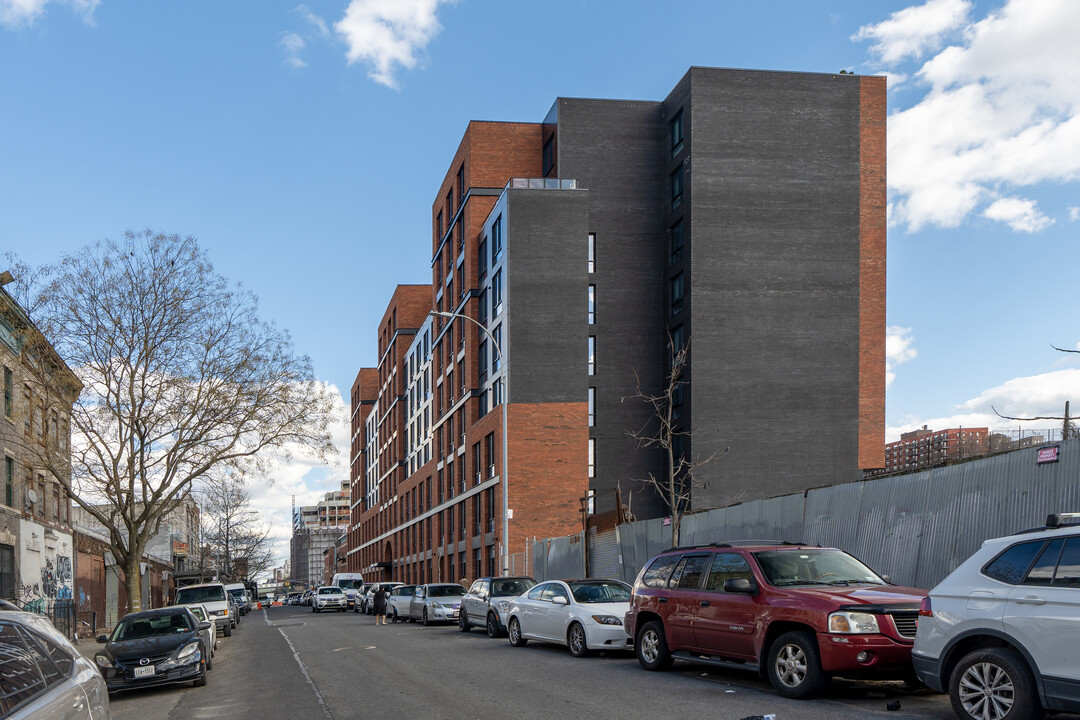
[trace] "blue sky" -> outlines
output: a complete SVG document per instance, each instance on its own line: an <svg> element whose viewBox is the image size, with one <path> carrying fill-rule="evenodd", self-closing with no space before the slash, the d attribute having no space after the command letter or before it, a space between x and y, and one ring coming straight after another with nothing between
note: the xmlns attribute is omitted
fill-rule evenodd
<svg viewBox="0 0 1080 720"><path fill-rule="evenodd" d="M1056 353L1049 344L1076 349L1080 338L1076 317L1080 176L1080 4L1072 0L775 2L687 2L558 0L540 5L494 0L313 0L297 2L142 2L114 0L0 0L0 251L11 249L33 264L55 261L63 252L131 228L196 235L221 272L260 295L263 315L290 329L299 349L312 357L318 377L347 393L358 367L375 365L375 328L396 283L429 282L430 206L469 119L540 121L557 96L662 99L690 65L889 75L888 435L918 426L997 425L989 405L1009 414L1059 414L1066 399L1080 400L1080 357ZM348 470L298 462L278 472L273 489L259 488L256 499L286 535L289 495L306 504L337 484Z"/></svg>

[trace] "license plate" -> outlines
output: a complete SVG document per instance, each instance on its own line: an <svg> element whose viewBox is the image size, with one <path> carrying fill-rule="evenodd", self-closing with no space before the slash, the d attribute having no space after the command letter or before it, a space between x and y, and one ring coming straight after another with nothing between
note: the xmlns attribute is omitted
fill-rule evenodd
<svg viewBox="0 0 1080 720"><path fill-rule="evenodd" d="M155 675L156 669L154 666L149 666L145 667L138 667L134 668L134 677L138 678L141 677L147 677Z"/></svg>

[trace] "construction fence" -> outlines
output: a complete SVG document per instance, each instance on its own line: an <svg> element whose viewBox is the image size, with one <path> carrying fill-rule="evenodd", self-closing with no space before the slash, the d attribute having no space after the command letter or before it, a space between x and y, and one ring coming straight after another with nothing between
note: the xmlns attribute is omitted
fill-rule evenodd
<svg viewBox="0 0 1080 720"><path fill-rule="evenodd" d="M683 517L680 545L746 540L785 540L842 548L897 584L932 588L986 540L1044 524L1048 513L1080 511L1080 440L1068 440L926 471L808 490L804 493L755 501ZM531 570L537 580L576 577L613 577L632 583L640 569L657 553L671 547L671 527L661 518L618 525L614 528L533 542ZM1056 454L1039 451L1056 446Z"/></svg>

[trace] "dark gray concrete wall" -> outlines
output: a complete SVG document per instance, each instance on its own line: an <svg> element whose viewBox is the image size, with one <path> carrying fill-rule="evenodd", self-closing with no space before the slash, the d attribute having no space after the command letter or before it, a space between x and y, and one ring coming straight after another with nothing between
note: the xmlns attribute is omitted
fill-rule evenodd
<svg viewBox="0 0 1080 720"><path fill-rule="evenodd" d="M695 496L694 508L717 506L740 494L743 499L763 498L858 478L859 200L859 81L857 77L693 68L690 73L689 159L686 188L692 213L687 241L687 314L693 314L690 416L694 430L693 455L702 457L719 447L731 447L728 455L703 469L711 487Z"/></svg>

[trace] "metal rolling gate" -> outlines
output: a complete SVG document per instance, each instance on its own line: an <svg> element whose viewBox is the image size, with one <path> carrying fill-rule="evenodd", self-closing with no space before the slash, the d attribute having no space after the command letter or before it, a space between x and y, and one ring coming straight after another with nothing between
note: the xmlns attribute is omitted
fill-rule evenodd
<svg viewBox="0 0 1080 720"><path fill-rule="evenodd" d="M588 576L594 578L610 578L621 579L621 551L618 525L612 530L601 530L595 527L589 529L589 533L587 549L588 557Z"/></svg>

